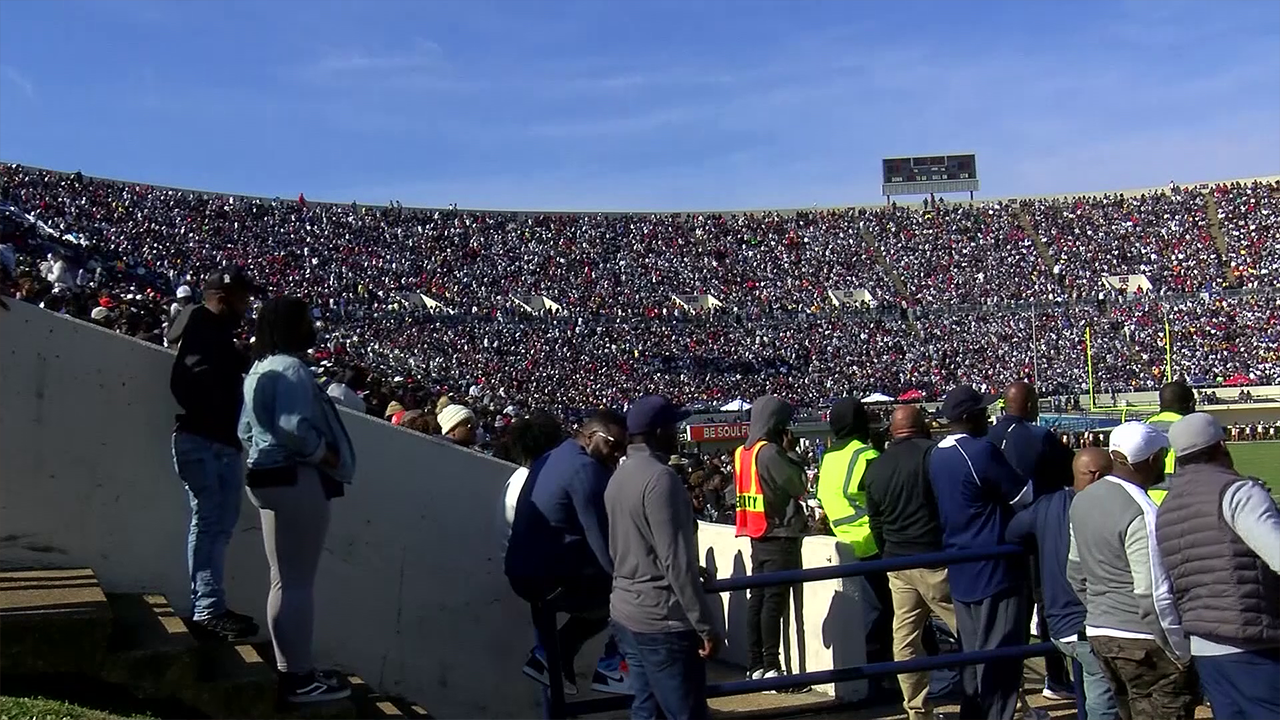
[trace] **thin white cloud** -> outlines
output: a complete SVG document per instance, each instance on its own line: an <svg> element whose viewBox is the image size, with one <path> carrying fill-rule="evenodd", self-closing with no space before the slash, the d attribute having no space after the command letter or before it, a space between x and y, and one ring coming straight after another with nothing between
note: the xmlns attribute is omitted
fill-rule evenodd
<svg viewBox="0 0 1280 720"><path fill-rule="evenodd" d="M315 60L303 64L297 71L303 78L318 84L331 84L351 82L365 82L371 79L391 79L441 74L448 69L443 50L437 43L418 38L410 49L395 53L378 53L355 49L349 49L332 51Z"/></svg>
<svg viewBox="0 0 1280 720"><path fill-rule="evenodd" d="M592 120L579 120L541 124L528 127L526 131L529 136L548 138L582 138L640 134L690 122L705 114L705 108L693 106L662 108L633 114L605 117Z"/></svg>
<svg viewBox="0 0 1280 720"><path fill-rule="evenodd" d="M6 79L21 89L24 94L30 99L34 99L36 95L34 83L17 69L9 65L0 65L0 73Z"/></svg>

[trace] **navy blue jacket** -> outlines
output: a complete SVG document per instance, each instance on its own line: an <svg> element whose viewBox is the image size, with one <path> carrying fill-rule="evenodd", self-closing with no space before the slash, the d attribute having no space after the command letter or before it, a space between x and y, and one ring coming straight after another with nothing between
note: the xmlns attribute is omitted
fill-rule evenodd
<svg viewBox="0 0 1280 720"><path fill-rule="evenodd" d="M943 438L932 451L928 465L928 474L938 506L938 516L943 532L944 551L956 551L989 549L1005 543L1005 529L1014 512L1013 502L1022 503L1031 495L1027 480L1014 469L997 447L982 439L963 434L954 434ZM1024 584L1025 559L1002 557L950 565L948 574L953 600L974 603L1020 587Z"/></svg>
<svg viewBox="0 0 1280 720"><path fill-rule="evenodd" d="M1053 639L1065 638L1082 632L1085 620L1085 608L1074 592L1067 578L1066 569L1069 547L1069 510L1075 495L1074 489L1067 488L1035 499L1031 505L1015 514L1006 531L1006 540L1022 544L1034 539L1041 571L1041 581L1043 589L1043 613Z"/></svg>
<svg viewBox="0 0 1280 720"><path fill-rule="evenodd" d="M1073 454L1050 429L1027 421L1020 417L1005 415L990 430L986 439L1001 449L1009 463L1025 478L1032 482L1034 497L1040 497L1072 485L1071 465L1073 460Z"/></svg>
<svg viewBox="0 0 1280 720"><path fill-rule="evenodd" d="M590 575L612 576L613 568L608 546L607 517L604 504L604 493L612 472L610 468L592 458L576 440L570 438L534 463L518 500L505 562L505 572L508 577L536 580L553 580Z"/></svg>

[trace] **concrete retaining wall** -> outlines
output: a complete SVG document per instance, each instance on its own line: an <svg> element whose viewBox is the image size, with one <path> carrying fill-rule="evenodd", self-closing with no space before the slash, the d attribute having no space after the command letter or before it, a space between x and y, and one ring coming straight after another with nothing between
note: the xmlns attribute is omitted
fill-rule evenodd
<svg viewBox="0 0 1280 720"><path fill-rule="evenodd" d="M865 664L864 599L871 591L860 578L807 583L793 588L784 625L782 656L784 668L793 674ZM699 542L704 565L713 576L720 578L741 576L749 573L752 565L749 539L735 537L734 527L700 523ZM747 616L748 592L719 594L719 622L727 626L726 660L745 667L747 663ZM803 539L802 560L805 569L856 561L855 557L831 537L815 536ZM850 702L864 699L867 690L865 681L815 687L820 691Z"/></svg>
<svg viewBox="0 0 1280 720"><path fill-rule="evenodd" d="M351 669L381 689L414 698L438 717L539 717L537 688L518 673L532 639L527 606L512 595L502 573L496 510L510 465L342 410L358 454L358 474L346 497L336 501L317 587L316 661ZM172 356L168 351L14 301L0 316L0 567L92 567L108 592L164 592L179 612L189 611L185 547L188 510L186 494L172 467L170 438L175 410L167 385ZM792 671L816 670L862 662L861 618L859 580L847 587L832 581L806 585L798 593L783 654ZM256 510L246 499L228 557L228 593L231 606L263 619L268 576ZM705 563L720 577L749 571L750 549L729 527L703 524L699 533ZM720 596L721 622L728 621L728 660L745 663L746 592ZM809 567L839 562L839 549L831 538L808 538L804 545L804 563ZM578 665L585 668L597 654L602 638L585 649ZM839 688L842 698L861 698L861 682Z"/></svg>
<svg viewBox="0 0 1280 720"><path fill-rule="evenodd" d="M539 715L536 690L518 671L532 640L527 606L512 595L503 576L497 532L497 500L511 466L345 411L344 419L358 451L359 471L348 496L336 501L317 588L316 661L351 668L375 686L411 697L440 717L529 717ZM182 612L189 608L185 547L188 498L172 467L170 437L175 409L166 386L172 356L167 351L10 300L11 311L0 314L0 565L92 566L108 592L160 591ZM256 509L246 500L228 558L228 600L234 608L264 618L268 577Z"/></svg>

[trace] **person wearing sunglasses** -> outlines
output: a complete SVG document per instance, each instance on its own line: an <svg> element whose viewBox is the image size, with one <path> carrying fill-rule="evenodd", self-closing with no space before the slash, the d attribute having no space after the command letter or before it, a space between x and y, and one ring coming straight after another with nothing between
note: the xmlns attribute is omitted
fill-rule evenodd
<svg viewBox="0 0 1280 720"><path fill-rule="evenodd" d="M523 674L545 685L551 683L552 672L561 672L566 695L578 694L573 662L587 641L608 628L613 565L609 552L604 494L610 477L626 451L626 419L617 411L601 410L586 421L579 432L534 462L518 498L505 559L505 573L515 593L527 602L546 606L570 616L557 632L562 668L548 668L540 637L523 667ZM627 678L615 643L610 641L592 677L593 690L627 695Z"/></svg>

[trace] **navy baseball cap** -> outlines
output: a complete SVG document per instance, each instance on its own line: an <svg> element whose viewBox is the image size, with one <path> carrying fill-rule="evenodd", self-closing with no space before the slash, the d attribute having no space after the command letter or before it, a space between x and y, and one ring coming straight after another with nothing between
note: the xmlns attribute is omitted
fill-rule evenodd
<svg viewBox="0 0 1280 720"><path fill-rule="evenodd" d="M691 412L674 404L664 396L656 395L647 395L636 400L626 413L628 435L642 435L649 434L662 427L675 425L691 416Z"/></svg>
<svg viewBox="0 0 1280 720"><path fill-rule="evenodd" d="M999 399L996 395L980 393L970 385L960 385L948 392L944 399L941 411L943 416L950 421L957 421L976 411L987 408Z"/></svg>
<svg viewBox="0 0 1280 720"><path fill-rule="evenodd" d="M208 275L203 286L203 290L239 290L251 294L256 294L260 292L261 288L249 278L244 269L239 266L228 266L215 271Z"/></svg>

